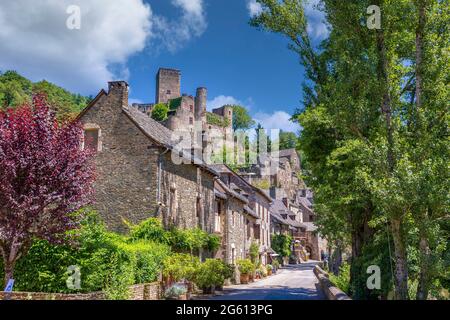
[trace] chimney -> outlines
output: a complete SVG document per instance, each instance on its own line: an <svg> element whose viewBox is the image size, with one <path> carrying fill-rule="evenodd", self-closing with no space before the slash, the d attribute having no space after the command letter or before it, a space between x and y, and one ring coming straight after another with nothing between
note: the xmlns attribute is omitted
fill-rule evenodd
<svg viewBox="0 0 450 320"><path fill-rule="evenodd" d="M201 120L206 114L206 109L207 93L207 89L203 87L199 87L201 88L197 88L195 100L195 116L196 120Z"/></svg>
<svg viewBox="0 0 450 320"><path fill-rule="evenodd" d="M128 94L129 90L128 83L124 81L112 81L108 83L108 96L115 97L120 101L122 107L123 106L128 107Z"/></svg>

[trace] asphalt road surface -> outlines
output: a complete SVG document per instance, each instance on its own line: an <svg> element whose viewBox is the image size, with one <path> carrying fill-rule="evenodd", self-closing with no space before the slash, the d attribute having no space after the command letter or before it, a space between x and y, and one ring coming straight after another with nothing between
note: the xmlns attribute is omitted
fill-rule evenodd
<svg viewBox="0 0 450 320"><path fill-rule="evenodd" d="M210 298L210 300L321 300L326 298L320 288L318 281L313 272L316 262L303 263L303 264L287 266L279 270L277 274L247 285L240 285L225 287L222 295L218 295Z"/></svg>

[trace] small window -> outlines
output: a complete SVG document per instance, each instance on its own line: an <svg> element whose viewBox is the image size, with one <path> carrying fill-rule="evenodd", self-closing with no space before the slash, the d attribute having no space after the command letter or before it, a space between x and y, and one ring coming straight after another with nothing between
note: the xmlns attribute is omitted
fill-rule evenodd
<svg viewBox="0 0 450 320"><path fill-rule="evenodd" d="M88 129L84 131L84 148L90 150L97 151L95 152L99 151L99 129Z"/></svg>
<svg viewBox="0 0 450 320"><path fill-rule="evenodd" d="M194 110L193 106L191 104L190 106L190 112L193 112Z"/></svg>
<svg viewBox="0 0 450 320"><path fill-rule="evenodd" d="M192 125L193 125L193 119L191 116L189 119L189 124Z"/></svg>
<svg viewBox="0 0 450 320"><path fill-rule="evenodd" d="M171 90L167 90L166 93L166 94L170 95L171 94Z"/></svg>
<svg viewBox="0 0 450 320"><path fill-rule="evenodd" d="M231 116L231 111L228 112L229 116Z"/></svg>

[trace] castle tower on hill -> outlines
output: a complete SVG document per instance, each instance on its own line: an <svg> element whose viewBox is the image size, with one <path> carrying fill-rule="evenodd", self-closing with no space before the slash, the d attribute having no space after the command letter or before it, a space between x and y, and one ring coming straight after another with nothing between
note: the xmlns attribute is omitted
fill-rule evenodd
<svg viewBox="0 0 450 320"><path fill-rule="evenodd" d="M160 68L156 75L156 91L154 104L133 104L133 106L150 115L154 105L161 103L167 104L169 108L168 117L162 124L174 131L187 131L192 132L195 126L201 124L202 132L207 134L212 132L219 133L227 137L231 136L233 133L232 125L233 111L231 106L224 106L215 109L210 112L207 111L207 88L203 87L197 88L195 96L185 94L181 94L181 74L180 70L168 68Z"/></svg>

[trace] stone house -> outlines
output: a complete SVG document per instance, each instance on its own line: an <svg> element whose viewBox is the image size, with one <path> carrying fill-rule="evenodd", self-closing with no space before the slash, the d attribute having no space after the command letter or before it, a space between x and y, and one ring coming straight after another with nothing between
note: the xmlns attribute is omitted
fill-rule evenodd
<svg viewBox="0 0 450 320"><path fill-rule="evenodd" d="M259 246L259 261L265 265L270 261L270 254L272 253L270 241L271 241L270 224L270 206L272 199L262 190L253 186L227 166L225 165L212 165L215 171L219 172L221 176L221 180L228 186L235 191L245 194L248 198L249 202L246 211L249 216L253 216L257 219L254 223L254 239ZM247 239L247 248L249 248L251 244L251 239Z"/></svg>
<svg viewBox="0 0 450 320"><path fill-rule="evenodd" d="M248 206L249 203L248 194L232 185L228 185L220 179L217 179L215 183L215 233L221 237L221 247L214 257L222 259L227 263L235 266L235 273L232 281L235 283L240 283L240 275L237 266L237 260L248 258L250 246L255 237L255 229L257 218L256 214Z"/></svg>
<svg viewBox="0 0 450 320"><path fill-rule="evenodd" d="M173 132L155 121L137 109L128 105L128 83L121 81L109 82L108 92L101 90L94 100L77 117L84 126L85 136L83 147L90 148L96 152L95 160L97 171L97 178L95 183L96 197L94 207L101 215L109 228L124 233L127 229L123 219L133 223L138 223L150 217L160 217L166 226L174 225L183 228L199 227L208 232L214 232L214 206L215 202L214 183L219 174L200 161L191 162L191 155L174 149ZM189 160L182 164L175 164L171 157L175 153Z"/></svg>

